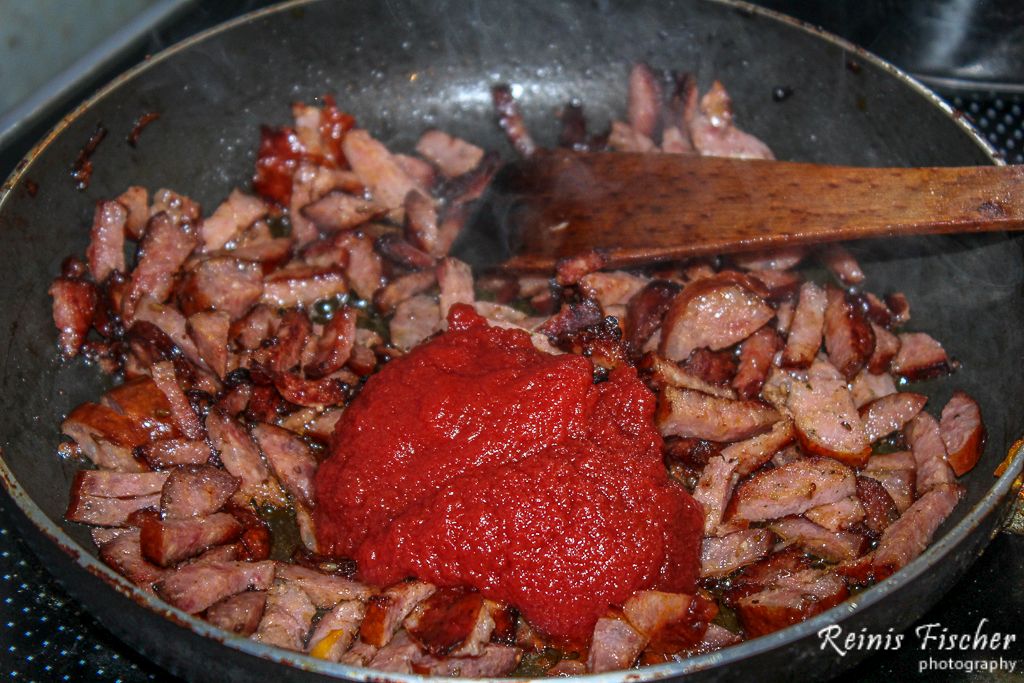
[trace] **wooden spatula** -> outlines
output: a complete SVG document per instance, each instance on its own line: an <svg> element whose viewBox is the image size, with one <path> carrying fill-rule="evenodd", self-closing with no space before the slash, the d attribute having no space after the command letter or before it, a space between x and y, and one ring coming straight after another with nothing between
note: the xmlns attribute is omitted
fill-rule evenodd
<svg viewBox="0 0 1024 683"><path fill-rule="evenodd" d="M459 239L453 253L477 267L500 265L518 271L548 270L560 259L594 249L604 250L607 265L615 267L696 255L758 250L783 245L929 233L1024 230L1024 166L943 168L867 168L663 154L581 153L560 150L539 152L530 158L512 163L501 169L478 211Z"/></svg>

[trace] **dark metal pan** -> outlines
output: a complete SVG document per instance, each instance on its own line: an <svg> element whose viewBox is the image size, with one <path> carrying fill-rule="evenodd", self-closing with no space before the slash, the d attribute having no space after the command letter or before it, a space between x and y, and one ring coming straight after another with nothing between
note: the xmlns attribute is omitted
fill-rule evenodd
<svg viewBox="0 0 1024 683"><path fill-rule="evenodd" d="M381 679L376 673L292 655L220 632L136 589L97 560L85 529L61 521L75 465L57 458L58 424L68 409L98 394L105 384L96 368L58 364L46 290L64 254L84 250L94 200L116 195L129 184L177 188L209 206L249 179L259 123L287 121L290 101L329 93L392 146L409 147L422 128L436 124L489 147L503 144L491 120L488 87L497 79L518 85L528 121L546 143L554 140L553 110L571 96L582 97L593 120L601 125L624 108L626 67L639 58L661 67L693 69L704 86L719 77L735 96L740 124L768 142L782 159L862 165L962 165L993 163L992 152L970 127L928 91L867 53L798 23L738 2L591 3L487 0L464 2L390 0L383 2L297 2L242 18L170 49L114 82L64 120L37 146L0 191L0 427L3 451L0 474L18 510L22 534L56 576L114 633L172 672L197 680L311 680L327 675L365 681ZM700 680L825 678L855 663L860 652L841 657L820 648L816 632L829 623L877 632L907 627L962 575L997 531L1015 494L1024 459L1020 452L998 481L990 475L1024 427L1024 385L1018 371L1024 351L1024 256L1021 238L999 236L941 237L859 244L856 248L875 291L904 290L914 305L915 325L941 339L964 366L956 376L921 387L941 406L956 385L980 399L989 430L989 445L980 465L965 480L968 495L925 554L894 576L810 621L718 653L651 668L592 677L615 682L692 675ZM100 122L111 132L92 158L97 168L88 191L76 192L67 169ZM134 149L123 142L135 119L148 110L162 114ZM779 104L771 101L774 86L790 86L794 95Z"/></svg>

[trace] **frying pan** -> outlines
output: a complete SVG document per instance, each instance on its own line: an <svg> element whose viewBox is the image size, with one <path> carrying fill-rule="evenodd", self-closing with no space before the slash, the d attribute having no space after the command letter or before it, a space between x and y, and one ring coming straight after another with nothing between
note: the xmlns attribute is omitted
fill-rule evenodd
<svg viewBox="0 0 1024 683"><path fill-rule="evenodd" d="M317 680L330 675L359 681L382 680L381 674L290 654L218 631L138 590L98 561L86 529L61 521L76 465L57 457L58 424L69 409L101 393L108 384L95 367L58 363L46 289L64 255L85 250L94 200L117 195L129 184L178 189L212 208L232 187L248 185L259 124L289 121L289 103L330 93L365 126L393 147L409 149L422 129L437 125L487 147L504 147L490 116L489 84L500 80L515 84L528 123L544 144L555 141L554 109L570 97L582 97L591 121L600 126L624 110L626 68L635 60L694 71L703 87L719 77L734 95L739 124L769 143L779 158L853 165L965 165L993 163L993 153L971 128L933 95L892 67L853 46L780 16L735 1L667 2L436 1L390 0L383 2L296 2L246 16L178 45L121 77L71 114L39 143L0 191L0 436L3 449L0 475L19 512L17 521L26 540L65 587L117 635L169 671L196 680ZM962 575L999 528L1016 493L1023 461L1020 451L998 481L990 475L1024 427L1024 386L1017 372L1024 353L1024 252L1019 238L993 235L936 237L856 245L873 291L903 290L914 306L913 328L930 332L964 365L957 375L914 388L929 393L934 411L958 386L980 401L990 437L980 465L965 479L966 497L923 555L891 578L807 622L724 651L675 663L591 677L608 683L690 675L699 680L825 678L855 663L864 652L838 656L819 647L816 631L837 621L847 630L903 629L930 607ZM87 191L75 191L67 168L100 123L111 133L92 157L97 170ZM148 110L162 114L133 149L122 141L137 117ZM773 103L772 88L791 86L793 96Z"/></svg>

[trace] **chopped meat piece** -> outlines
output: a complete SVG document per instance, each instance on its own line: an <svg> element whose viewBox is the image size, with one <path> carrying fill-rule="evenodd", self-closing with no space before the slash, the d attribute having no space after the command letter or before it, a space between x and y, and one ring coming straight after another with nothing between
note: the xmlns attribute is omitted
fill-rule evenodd
<svg viewBox="0 0 1024 683"><path fill-rule="evenodd" d="M901 429L922 410L927 400L926 396L919 394L907 392L901 392L880 397L860 409L860 414L868 440L872 443Z"/></svg>
<svg viewBox="0 0 1024 683"><path fill-rule="evenodd" d="M195 225L201 217L201 206L187 197L168 189L162 188L154 192L152 204L150 208L150 219L161 213L166 213L175 225ZM147 225L147 231L153 226Z"/></svg>
<svg viewBox="0 0 1024 683"><path fill-rule="evenodd" d="M817 256L826 268L845 286L857 285L864 281L865 275L853 255L847 248L840 244L831 244L818 249Z"/></svg>
<svg viewBox="0 0 1024 683"><path fill-rule="evenodd" d="M206 612L205 617L206 621L222 629L244 637L252 635L256 630L262 618L267 599L267 593L263 591L251 591L231 596L211 606Z"/></svg>
<svg viewBox="0 0 1024 683"><path fill-rule="evenodd" d="M209 445L204 440L194 440L179 438L157 440L139 447L138 454L152 467L158 469L166 469L183 465L200 465L205 463L209 460L211 453Z"/></svg>
<svg viewBox="0 0 1024 683"><path fill-rule="evenodd" d="M399 166L394 157L383 144L376 140L366 130L356 129L348 132L343 141L343 149L346 158L359 179L369 190L375 201L388 209L400 208L408 192L418 187L410 176Z"/></svg>
<svg viewBox="0 0 1024 683"><path fill-rule="evenodd" d="M252 261L259 262L264 272L275 269L289 259L292 253L293 240L289 237L274 238L270 237L261 238L250 241L245 241L237 247L228 251L213 252L216 255L231 256L243 261Z"/></svg>
<svg viewBox="0 0 1024 683"><path fill-rule="evenodd" d="M792 382L787 405L793 416L797 436L803 449L809 453L831 457L853 466L863 466L871 452L871 446L847 385L842 379L835 379L810 373L806 382Z"/></svg>
<svg viewBox="0 0 1024 683"><path fill-rule="evenodd" d="M868 361L867 370L872 373L879 374L888 372L892 361L898 353L900 346L900 341L898 337L890 332L885 328L872 322L871 326L875 337L875 348Z"/></svg>
<svg viewBox="0 0 1024 683"><path fill-rule="evenodd" d="M308 446L301 439L285 429L271 425L261 423L253 426L252 433L271 468L289 493L305 505L313 505L313 477L317 468L317 464Z"/></svg>
<svg viewBox="0 0 1024 683"><path fill-rule="evenodd" d="M694 499L701 504L704 514L704 536L720 535L719 529L722 524L725 511L737 479L736 470L737 463L733 460L727 460L721 456L710 457L704 468L693 492Z"/></svg>
<svg viewBox="0 0 1024 683"><path fill-rule="evenodd" d="M701 155L728 157L746 159L773 159L774 155L766 145L755 137L740 130L734 126L731 99L720 82L715 81L707 93L701 98L699 110L687 112L686 121L691 140Z"/></svg>
<svg viewBox="0 0 1024 683"><path fill-rule="evenodd" d="M393 232L387 232L379 237L375 243L376 250L388 260L406 269L418 270L432 267L435 263L434 257L414 245L400 234Z"/></svg>
<svg viewBox="0 0 1024 683"><path fill-rule="evenodd" d="M269 342L265 341L263 345L266 351L262 361L271 373L285 372L294 369L300 364L307 341L313 330L312 324L304 311L300 309L289 309L281 318L280 324L274 337Z"/></svg>
<svg viewBox="0 0 1024 683"><path fill-rule="evenodd" d="M639 367L650 371L653 382L659 386L667 385L682 389L690 389L722 398L735 399L737 394L731 389L714 384L691 372L687 368L683 367L652 352L645 355L642 359Z"/></svg>
<svg viewBox="0 0 1024 683"><path fill-rule="evenodd" d="M137 240L141 238L149 217L148 192L145 188L138 186L130 186L120 195L115 200L125 208L128 213L125 228L127 232L132 238Z"/></svg>
<svg viewBox="0 0 1024 683"><path fill-rule="evenodd" d="M374 590L368 586L333 574L325 573L294 564L287 564L283 563L278 566L277 578L287 583L294 584L303 590L316 607L320 609L327 609L347 600L366 600L374 594Z"/></svg>
<svg viewBox="0 0 1024 683"><path fill-rule="evenodd" d="M242 232L256 221L266 216L269 209L266 203L257 197L245 194L236 189L229 194L227 199L209 216L201 223L199 233L206 251L214 251L222 248L231 241L237 238Z"/></svg>
<svg viewBox="0 0 1024 683"><path fill-rule="evenodd" d="M150 377L141 377L126 382L109 390L101 400L102 404L124 415L146 434L149 440L155 440L179 436L170 413L170 405L164 395ZM139 445L134 437L124 445ZM112 436L113 440L121 442L119 438Z"/></svg>
<svg viewBox="0 0 1024 683"><path fill-rule="evenodd" d="M901 291L885 296L885 301L892 314L892 326L899 326L907 323L910 319L910 306L907 298Z"/></svg>
<svg viewBox="0 0 1024 683"><path fill-rule="evenodd" d="M433 166L429 163L417 157L403 154L395 154L394 157L397 164L415 183L420 191L424 193L429 193L435 185L437 181L437 174Z"/></svg>
<svg viewBox="0 0 1024 683"><path fill-rule="evenodd" d="M749 529L734 532L722 537L705 537L702 544L701 561L701 576L715 578L723 577L746 565L764 558L771 551L773 543L772 534L766 529Z"/></svg>
<svg viewBox="0 0 1024 683"><path fill-rule="evenodd" d="M318 236L317 226L303 214L302 209L326 194L328 190L333 189L333 184L324 182L330 177L322 167L309 163L304 162L299 164L293 176L289 203L290 235L300 247L314 241Z"/></svg>
<svg viewBox="0 0 1024 683"><path fill-rule="evenodd" d="M509 86L502 84L492 86L492 99L499 125L505 133L510 143L520 156L527 157L531 156L537 148L528 130Z"/></svg>
<svg viewBox="0 0 1024 683"><path fill-rule="evenodd" d="M153 593L153 583L163 578L167 571L150 563L143 558L140 544L140 533L138 529L130 529L103 544L99 553L102 561L145 591Z"/></svg>
<svg viewBox="0 0 1024 683"><path fill-rule="evenodd" d="M243 349L254 350L262 343L263 339L270 335L276 321L276 316L269 306L260 304L252 308L247 315L233 324L229 332L229 339L236 341Z"/></svg>
<svg viewBox="0 0 1024 683"><path fill-rule="evenodd" d="M359 626L363 619L365 612L364 604L357 600L341 601L321 617L309 639L307 650L311 656L330 661L340 661L341 657L348 649L359 632Z"/></svg>
<svg viewBox="0 0 1024 683"><path fill-rule="evenodd" d="M928 413L921 412L907 424L904 430L904 436L913 454L916 466L916 492L919 497L936 486L955 483L955 475L947 460L946 448L942 439L939 423Z"/></svg>
<svg viewBox="0 0 1024 683"><path fill-rule="evenodd" d="M374 302L378 310L385 315L390 314L401 303L431 288L436 282L436 273L431 269L407 274L392 281L379 290L374 297Z"/></svg>
<svg viewBox="0 0 1024 683"><path fill-rule="evenodd" d="M440 291L439 298L440 314L442 319L446 320L450 309L454 304L461 303L473 305L475 300L473 274L469 265L452 257L447 257L439 261L436 271L436 277Z"/></svg>
<svg viewBox="0 0 1024 683"><path fill-rule="evenodd" d="M416 146L416 151L432 163L447 177L451 178L459 176L471 171L479 165L484 155L484 151L480 148L459 138L435 129L431 129L422 134Z"/></svg>
<svg viewBox="0 0 1024 683"><path fill-rule="evenodd" d="M130 284L121 306L123 315L127 320L133 317L136 303L145 295L161 302L167 299L171 291L175 275L199 241L195 231L189 223L176 223L168 213L160 212L150 219L143 239L139 246L139 254L136 266L132 273Z"/></svg>
<svg viewBox="0 0 1024 683"><path fill-rule="evenodd" d="M740 599L736 605L737 613L749 637L758 637L776 631L825 611L845 600L849 592L844 582L834 574L826 573L819 570L807 570L785 578L786 584Z"/></svg>
<svg viewBox="0 0 1024 683"><path fill-rule="evenodd" d="M348 651L342 655L340 662L352 666L364 666L373 659L377 652L377 648L359 640L357 640Z"/></svg>
<svg viewBox="0 0 1024 683"><path fill-rule="evenodd" d="M269 589L264 612L256 631L253 635L253 639L268 644L295 651L303 651L306 637L310 630L316 609L302 590L287 584L276 584Z"/></svg>
<svg viewBox="0 0 1024 683"><path fill-rule="evenodd" d="M285 504L284 494L279 485L272 477L251 437L235 419L226 415L217 409L213 409L206 416L206 425L211 443L219 454L219 458L228 472L242 481L238 495L242 502L246 503L253 498L256 502L278 505Z"/></svg>
<svg viewBox="0 0 1024 683"><path fill-rule="evenodd" d="M685 618L690 611L693 599L690 595L679 593L670 593L652 590L643 590L636 593L624 602L622 610L623 614L632 627L648 641L668 626Z"/></svg>
<svg viewBox="0 0 1024 683"><path fill-rule="evenodd" d="M745 339L771 319L775 312L757 295L740 285L717 278L709 278L689 285L676 297L666 313L659 351L672 360L685 360L695 348L706 347L715 350L723 349Z"/></svg>
<svg viewBox="0 0 1024 683"><path fill-rule="evenodd" d="M866 315L871 322L878 326L888 330L893 322L893 315L891 311L884 301L874 294L870 292L864 292L857 297L858 303L864 310Z"/></svg>
<svg viewBox="0 0 1024 683"><path fill-rule="evenodd" d="M852 397L858 409L881 397L896 393L897 389L894 380L888 373L874 374L865 369L856 376L850 384Z"/></svg>
<svg viewBox="0 0 1024 683"><path fill-rule="evenodd" d="M864 524L873 534L880 534L893 522L899 517L900 511L883 484L877 480L867 476L857 476L857 497L862 507Z"/></svg>
<svg viewBox="0 0 1024 683"><path fill-rule="evenodd" d="M204 437L203 425L179 385L173 364L169 361L160 361L151 367L153 381L167 398L176 426L185 437L192 439L199 439Z"/></svg>
<svg viewBox="0 0 1024 683"><path fill-rule="evenodd" d="M316 356L313 361L306 365L304 369L306 376L312 379L318 379L335 372L345 365L350 357L354 346L356 334L357 311L353 308L348 306L344 306L335 312L331 320L326 324L317 344Z"/></svg>
<svg viewBox="0 0 1024 683"><path fill-rule="evenodd" d="M556 265L556 283L560 286L565 287L575 285L585 276L603 268L607 261L605 254L599 250L591 250L574 256L560 259Z"/></svg>
<svg viewBox="0 0 1024 683"><path fill-rule="evenodd" d="M683 132L679 127L672 125L668 125L663 129L660 149L663 153L693 155L695 151L687 133Z"/></svg>
<svg viewBox="0 0 1024 683"><path fill-rule="evenodd" d="M951 371L952 367L950 360L940 343L925 333L902 333L898 335L900 347L891 364L892 372L896 375L912 381L919 381L943 375Z"/></svg>
<svg viewBox="0 0 1024 683"><path fill-rule="evenodd" d="M545 334L554 341L570 341L573 337L586 329L600 325L604 319L599 304L591 299L583 299L578 301L563 303L558 312L537 328L538 332Z"/></svg>
<svg viewBox="0 0 1024 683"><path fill-rule="evenodd" d="M82 280L59 277L54 280L49 289L49 295L53 298L52 313L54 322L59 334L59 348L63 359L70 359L76 356L81 348L92 323L97 304L97 293L94 285Z"/></svg>
<svg viewBox="0 0 1024 683"><path fill-rule="evenodd" d="M365 223L383 216L387 212L387 208L365 199L348 194L339 190L334 190L300 209L303 216L314 223L319 230L330 231L351 230Z"/></svg>
<svg viewBox="0 0 1024 683"><path fill-rule="evenodd" d="M177 289L179 302L184 313L189 315L208 310L221 311L228 314L233 321L241 318L263 295L262 269L259 263L241 260L226 255L203 260L185 274Z"/></svg>
<svg viewBox="0 0 1024 683"><path fill-rule="evenodd" d="M404 233L409 242L417 248L422 257L428 261L441 257L446 253L451 243L448 239L440 234L438 207L434 200L419 191L412 191L406 196L404 205L405 213ZM427 267L422 264L418 267Z"/></svg>
<svg viewBox="0 0 1024 683"><path fill-rule="evenodd" d="M425 295L417 295L403 301L397 305L394 315L390 322L390 334L392 343L398 348L404 350L412 348L439 330L441 323L440 310L438 304L432 297Z"/></svg>
<svg viewBox="0 0 1024 683"><path fill-rule="evenodd" d="M982 454L986 437L986 432L977 401L964 392L956 390L941 412L940 432L948 454L948 461L957 476L962 476L974 467Z"/></svg>
<svg viewBox="0 0 1024 683"><path fill-rule="evenodd" d="M162 488L161 511L164 519L171 519L195 517L204 517L220 510L238 489L240 483L238 479L222 469L208 465L177 468L170 472Z"/></svg>
<svg viewBox="0 0 1024 683"><path fill-rule="evenodd" d="M801 517L788 517L769 523L769 529L780 537L787 544L794 544L806 552L831 562L838 562L855 559L862 553L866 545L866 538L858 534L841 531L831 531Z"/></svg>
<svg viewBox="0 0 1024 683"><path fill-rule="evenodd" d="M792 421L788 419L777 421L768 432L729 445L722 449L721 454L725 461L736 462L736 472L741 478L753 472L769 461L773 455L794 441L796 437Z"/></svg>
<svg viewBox="0 0 1024 683"><path fill-rule="evenodd" d="M128 210L117 201L99 201L96 206L91 232L91 238L86 253L89 265L89 269L97 283L103 283L112 271L126 272L124 251L125 229L128 216Z"/></svg>
<svg viewBox="0 0 1024 683"><path fill-rule="evenodd" d="M191 614L196 614L225 598L249 590L268 590L273 582L275 565L271 561L253 562L226 562L194 563L184 565L176 570L165 575L155 586L157 593L169 603Z"/></svg>
<svg viewBox="0 0 1024 683"><path fill-rule="evenodd" d="M404 621L418 605L435 593L436 587L428 583L417 581L409 581L393 585L378 595L370 597L367 603L366 617L362 623L360 631L362 640L376 647L383 647L392 639Z"/></svg>
<svg viewBox="0 0 1024 683"><path fill-rule="evenodd" d="M850 297L843 291L830 286L827 290L827 303L824 319L824 339L830 362L840 371L847 380L851 379L865 367L875 348L875 337L870 324L859 307L855 306Z"/></svg>
<svg viewBox="0 0 1024 683"><path fill-rule="evenodd" d="M148 435L130 419L105 406L91 403L86 403L77 407L64 421L61 426L62 433L73 439L90 460L101 468L132 472L145 471L145 467L132 457L131 449L148 442Z"/></svg>
<svg viewBox="0 0 1024 683"><path fill-rule="evenodd" d="M766 430L782 417L773 407L759 401L735 401L716 397L696 391L667 386L662 389L656 420L663 436L695 437L715 441L734 441L744 439Z"/></svg>
<svg viewBox="0 0 1024 683"><path fill-rule="evenodd" d="M911 452L903 451L881 455L874 455L869 458L867 465L862 472L863 476L872 478L880 482L895 504L899 512L903 513L913 502L915 498L916 480L916 464L914 456Z"/></svg>
<svg viewBox="0 0 1024 683"><path fill-rule="evenodd" d="M284 308L299 306L309 307L319 300L331 299L347 292L348 288L344 271L336 267L320 267L298 265L281 268L265 278L261 301L269 305Z"/></svg>
<svg viewBox="0 0 1024 683"><path fill-rule="evenodd" d="M81 470L76 473L72 486L72 490L77 495L94 496L110 498L131 498L151 495L160 492L169 476L168 472L124 472L93 470Z"/></svg>
<svg viewBox="0 0 1024 683"><path fill-rule="evenodd" d="M661 324L663 317L681 289L678 283L665 280L653 280L631 298L627 305L625 324L626 343L636 352L643 349Z"/></svg>
<svg viewBox="0 0 1024 683"><path fill-rule="evenodd" d="M140 540L143 554L146 559L161 567L169 567L185 559L197 556L208 548L237 540L242 531L242 527L232 515L224 513L217 513L204 517L162 520L156 517L147 517L141 526Z"/></svg>
<svg viewBox="0 0 1024 683"><path fill-rule="evenodd" d="M756 271L768 270L775 271L786 271L798 265L807 254L807 247L802 245L795 245L791 246L777 247L764 251L750 252L732 255L732 263L745 270Z"/></svg>
<svg viewBox="0 0 1024 683"><path fill-rule="evenodd" d="M658 79L649 66L643 63L637 63L631 69L628 82L628 117L630 125L640 133L650 138L654 137L658 131L659 122L662 105L662 94Z"/></svg>
<svg viewBox="0 0 1024 683"><path fill-rule="evenodd" d="M461 588L443 588L432 593L405 622L408 633L426 652L436 657L457 656L475 656L481 654L495 625L481 593Z"/></svg>
<svg viewBox="0 0 1024 683"><path fill-rule="evenodd" d="M738 396L743 399L752 399L758 396L771 368L773 358L781 346L781 340L775 330L766 325L743 341L740 346L740 360L736 375L732 381L732 385L736 390Z"/></svg>
<svg viewBox="0 0 1024 683"><path fill-rule="evenodd" d="M963 494L963 489L955 484L940 484L923 495L897 520L886 528L872 556L872 563L877 577L881 578L902 568L924 551L935 532L956 506Z"/></svg>
<svg viewBox="0 0 1024 683"><path fill-rule="evenodd" d="M816 458L812 457L790 463L770 470L759 472L736 487L730 507L734 518L753 522L769 520L791 515L798 515L813 507L838 501L856 494L856 480L854 472L843 464L827 458Z"/></svg>
<svg viewBox="0 0 1024 683"><path fill-rule="evenodd" d="M587 661L587 670L592 673L598 673L631 668L646 643L646 639L625 620L614 616L600 618L595 626Z"/></svg>
<svg viewBox="0 0 1024 683"><path fill-rule="evenodd" d="M832 503L808 509L804 514L806 518L818 525L834 532L847 529L863 520L865 516L865 510L859 498L854 496ZM860 489L860 478L858 478L858 496Z"/></svg>
<svg viewBox="0 0 1024 683"><path fill-rule="evenodd" d="M347 401L349 394L350 388L358 383L358 378L347 371L342 370L332 375L317 379L305 379L294 373L279 373L273 377L274 386L282 398L291 403L301 406L321 409Z"/></svg>
<svg viewBox="0 0 1024 683"><path fill-rule="evenodd" d="M165 305L147 296L143 296L139 301L136 307L134 320L136 324L143 321L149 322L156 326L169 337L178 348L189 360L197 365L202 365L203 361L193 340L187 333L187 323L185 318L178 309L170 305Z"/></svg>
<svg viewBox="0 0 1024 683"><path fill-rule="evenodd" d="M133 513L149 508L156 509L159 505L159 494L152 494L135 497L112 497L83 494L80 489L72 488L69 504L64 518L70 521L102 526L118 527L127 525L129 518Z"/></svg>
<svg viewBox="0 0 1024 683"><path fill-rule="evenodd" d="M485 644L482 649L482 655L470 657L451 657L438 659L429 655L421 655L413 661L413 671L424 675L475 678L500 677L510 675L519 663L521 652L516 648L493 644ZM581 662L572 662L580 667L578 673L585 673L585 668ZM547 674L553 675L550 669ZM569 659L562 662L568 663Z"/></svg>
<svg viewBox="0 0 1024 683"><path fill-rule="evenodd" d="M658 148L652 139L636 130L629 124L617 120L612 122L608 142L608 146L617 152L648 153L656 152Z"/></svg>
<svg viewBox="0 0 1024 683"><path fill-rule="evenodd" d="M413 662L419 659L422 655L419 645L413 641L407 632L403 630L389 643L374 654L367 667L384 672L410 674L413 670Z"/></svg>
<svg viewBox="0 0 1024 683"><path fill-rule="evenodd" d="M806 282L801 286L797 306L793 314L792 321L788 328L788 336L782 359L782 366L787 367L803 368L809 367L818 353L821 346L827 298L825 292L812 282Z"/></svg>
<svg viewBox="0 0 1024 683"><path fill-rule="evenodd" d="M586 297L595 300L605 309L612 306L628 304L630 300L648 284L648 279L625 271L613 271L611 272L591 272L579 278L578 285Z"/></svg>
<svg viewBox="0 0 1024 683"><path fill-rule="evenodd" d="M194 314L188 318L186 328L202 361L219 377L223 379L227 372L228 349L227 344L232 319L228 313L221 311L202 311Z"/></svg>

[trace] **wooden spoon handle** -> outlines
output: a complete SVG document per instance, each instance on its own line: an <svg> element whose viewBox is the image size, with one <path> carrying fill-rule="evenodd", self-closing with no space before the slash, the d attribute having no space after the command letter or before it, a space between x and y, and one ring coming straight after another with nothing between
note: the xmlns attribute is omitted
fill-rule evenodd
<svg viewBox="0 0 1024 683"><path fill-rule="evenodd" d="M519 270L547 269L558 259L596 248L606 251L609 265L618 266L704 254L757 250L784 244L820 242L915 234L1015 230L1024 229L1024 166L909 168L867 168L660 154L578 153L555 151L540 153L503 171L502 190L517 195L516 211L508 217L519 237L519 249L507 266Z"/></svg>

